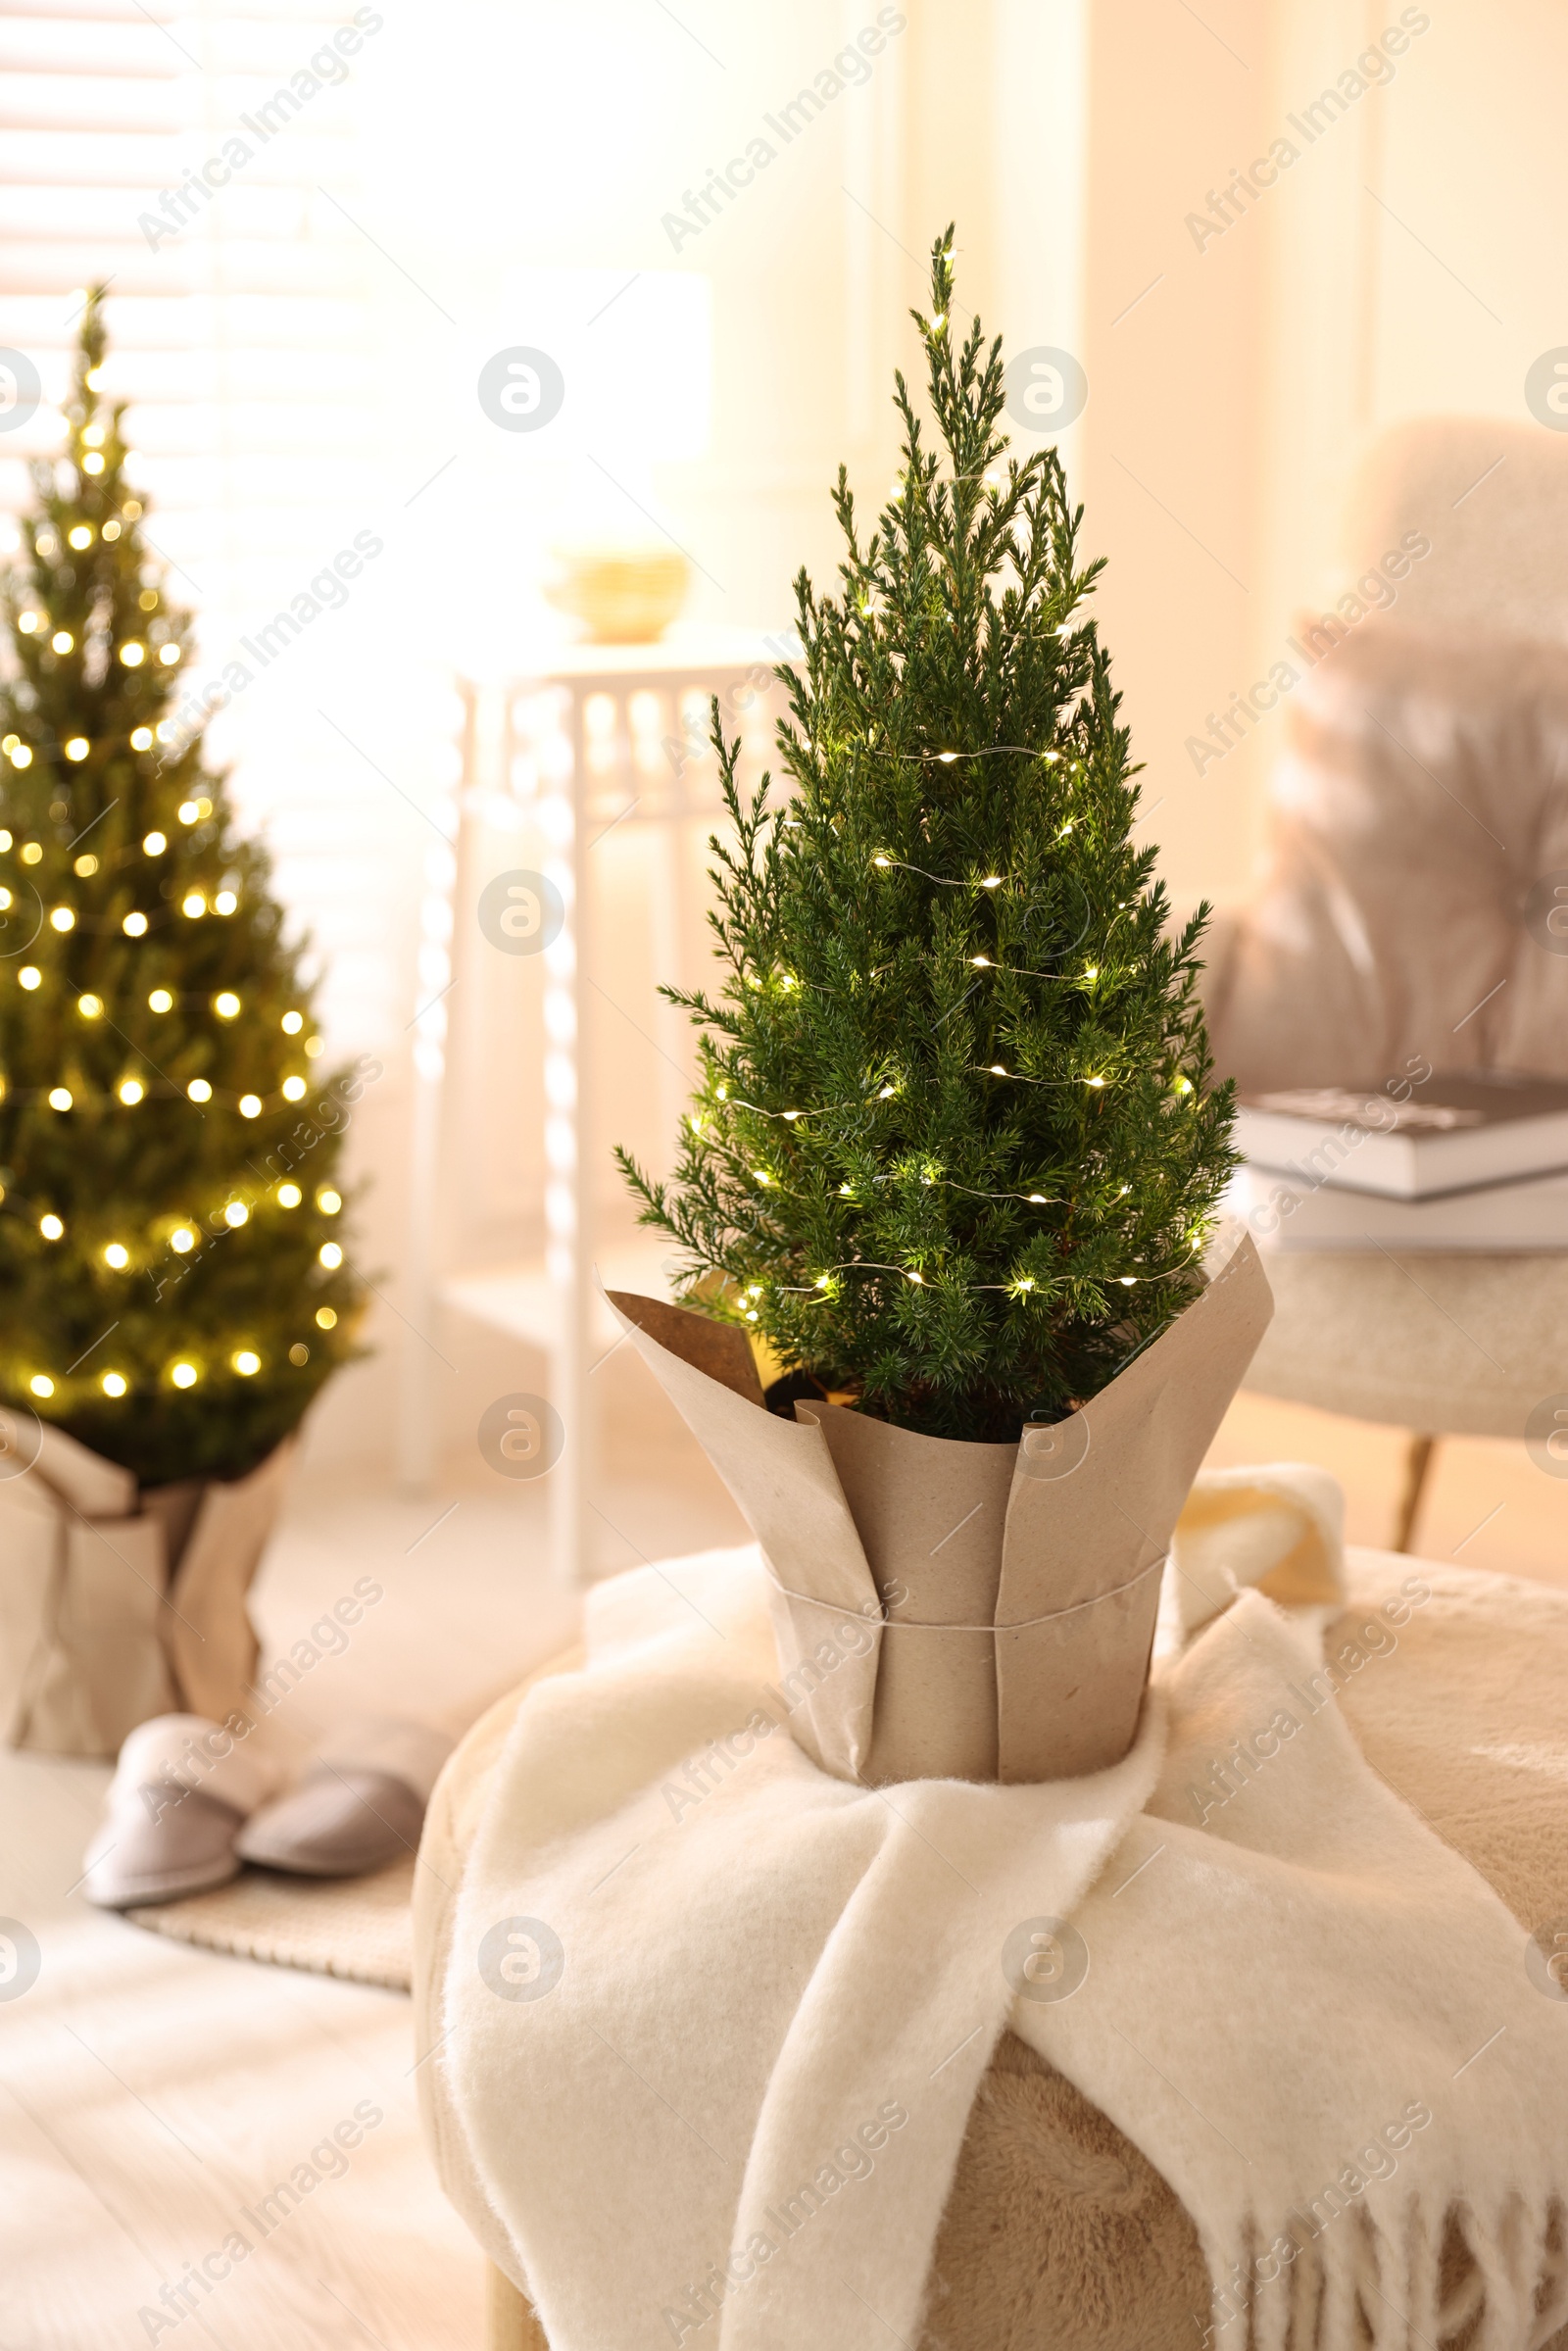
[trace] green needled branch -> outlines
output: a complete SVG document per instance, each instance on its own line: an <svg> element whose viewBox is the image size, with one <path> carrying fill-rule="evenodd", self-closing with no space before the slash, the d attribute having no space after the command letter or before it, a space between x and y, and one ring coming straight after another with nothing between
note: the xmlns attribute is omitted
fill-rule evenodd
<svg viewBox="0 0 1568 2351"><path fill-rule="evenodd" d="M953 325L952 230L933 248L931 315L919 317L936 436L930 449L902 374L895 395L905 430L902 477L863 545L843 469L834 499L846 545L836 599L797 580L802 661L779 671L791 708L777 737L792 794L741 797L714 705L713 733L733 842L712 841L719 993L665 991L701 1028L702 1084L667 1184L617 1153L642 1214L685 1250L684 1297L764 1338L779 1359L902 1427L956 1439L1008 1441L1027 1418L1055 1419L1094 1394L1201 1290L1199 1257L1233 1165L1231 1087L1215 1087L1196 985L1205 906L1173 935L1152 849L1131 841L1139 797L1108 663L1087 606L1102 565L1078 560L1079 525L1055 449L1008 458L1000 344Z"/></svg>
<svg viewBox="0 0 1568 2351"><path fill-rule="evenodd" d="M236 834L223 783L175 710L190 642L189 617L170 603L141 533L143 503L124 478L123 407L100 396L106 335L97 292L82 316L63 457L32 466L35 506L24 521L24 553L0 585L10 654L0 690L0 1401L58 1425L149 1483L246 1471L295 1426L331 1368L351 1355L364 1288L346 1263L337 1155L366 1074L321 1069L322 1044L261 848Z"/></svg>

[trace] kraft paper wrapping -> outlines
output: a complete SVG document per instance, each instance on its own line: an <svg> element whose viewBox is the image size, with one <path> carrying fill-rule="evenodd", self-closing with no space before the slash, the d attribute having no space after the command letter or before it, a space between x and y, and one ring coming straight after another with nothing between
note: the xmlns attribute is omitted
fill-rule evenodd
<svg viewBox="0 0 1568 2351"><path fill-rule="evenodd" d="M276 1516L293 1445L288 1440L247 1477L231 1483L195 1482L139 1494L134 1475L27 1414L0 1409L0 1738L11 1745L55 1754L112 1756L137 1723L181 1707L218 1719L244 1707L258 1652L244 1598Z"/></svg>
<svg viewBox="0 0 1568 2351"><path fill-rule="evenodd" d="M1150 1666L1163 1559L1193 1479L1273 1311L1256 1247L1246 1238L1185 1313L1087 1405L1060 1423L1027 1428L1016 1445L966 1444L915 1435L827 1402L797 1403L794 1424L765 1410L744 1334L706 1317L623 1293L607 1294L629 1338L698 1437L758 1540L769 1577L783 1698L795 1738L824 1770L873 1786L927 1776L1024 1783L1086 1774L1116 1763L1132 1744Z"/></svg>
<svg viewBox="0 0 1568 2351"><path fill-rule="evenodd" d="M238 1480L207 1482L183 1547L176 1553L163 1632L185 1708L219 1722L244 1707L257 1664L259 1645L247 1609L247 1593L279 1512L293 1461L296 1440L287 1438L252 1471Z"/></svg>

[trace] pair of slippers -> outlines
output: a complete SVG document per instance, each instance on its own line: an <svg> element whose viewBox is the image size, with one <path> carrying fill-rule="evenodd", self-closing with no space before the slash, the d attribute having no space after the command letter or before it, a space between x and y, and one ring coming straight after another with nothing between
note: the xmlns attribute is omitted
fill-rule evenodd
<svg viewBox="0 0 1568 2351"><path fill-rule="evenodd" d="M276 1757L239 1741L225 1727L196 1715L172 1713L143 1723L125 1739L107 1796L103 1818L88 1847L83 1891L99 1907L122 1909L168 1901L226 1884L247 1863L313 1878L356 1877L377 1869L416 1847L430 1793L453 1743L441 1734L417 1723L380 1718L348 1726L324 1745L314 1764L289 1787Z"/></svg>

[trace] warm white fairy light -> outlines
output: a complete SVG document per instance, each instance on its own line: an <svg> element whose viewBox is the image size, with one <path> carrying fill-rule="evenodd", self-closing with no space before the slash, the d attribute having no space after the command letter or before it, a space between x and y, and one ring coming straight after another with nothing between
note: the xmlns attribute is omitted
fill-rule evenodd
<svg viewBox="0 0 1568 2351"><path fill-rule="evenodd" d="M213 1090L209 1081L204 1078L197 1078L190 1081L187 1087L187 1094L190 1101L199 1104L203 1104L211 1101Z"/></svg>
<svg viewBox="0 0 1568 2351"><path fill-rule="evenodd" d="M117 1091L120 1102L126 1106L136 1106L144 1098L146 1090L142 1081L133 1077L127 1077L122 1081Z"/></svg>
<svg viewBox="0 0 1568 2351"><path fill-rule="evenodd" d="M214 901L214 910L220 916L230 916L238 907L238 896L233 890L225 889L219 892Z"/></svg>
<svg viewBox="0 0 1568 2351"><path fill-rule="evenodd" d="M116 1270L124 1270L129 1264L129 1252L122 1243L114 1242L104 1247L103 1255L106 1262Z"/></svg>
<svg viewBox="0 0 1568 2351"><path fill-rule="evenodd" d="M64 747L67 758L74 762L79 763L87 759L91 747L89 741L85 737L75 736L67 740Z"/></svg>
<svg viewBox="0 0 1568 2351"><path fill-rule="evenodd" d="M247 1093L241 1096L238 1105L241 1115L249 1119L253 1119L261 1115L263 1108L262 1099L254 1093Z"/></svg>
<svg viewBox="0 0 1568 2351"><path fill-rule="evenodd" d="M187 1360L175 1361L172 1367L170 1376L173 1385L180 1390L188 1390L197 1383L199 1376L197 1366Z"/></svg>
<svg viewBox="0 0 1568 2351"><path fill-rule="evenodd" d="M18 742L9 748L8 755L14 766L20 770L25 768L31 764L33 755L31 749L24 744ZM38 862L38 857L27 857L24 850L24 857L25 862ZM28 847L37 847L30 843Z"/></svg>
<svg viewBox="0 0 1568 2351"><path fill-rule="evenodd" d="M99 863L98 857L94 853L88 852L80 855L74 861L73 871L80 878L90 878L98 871Z"/></svg>
<svg viewBox="0 0 1568 2351"><path fill-rule="evenodd" d="M183 1254L188 1253L196 1245L197 1236L192 1228L184 1224L175 1228L170 1237L170 1246L176 1253Z"/></svg>
<svg viewBox="0 0 1568 2351"><path fill-rule="evenodd" d="M37 633L44 624L45 615L36 610L29 609L23 612L18 615L17 626L20 633L29 635Z"/></svg>
<svg viewBox="0 0 1568 2351"><path fill-rule="evenodd" d="M58 1086L50 1090L47 1097L50 1106L58 1112L64 1113L72 1109L74 1101L71 1091L63 1086Z"/></svg>
<svg viewBox="0 0 1568 2351"><path fill-rule="evenodd" d="M253 1349L246 1348L237 1351L231 1359L234 1370L242 1376L252 1376L261 1370L261 1356Z"/></svg>
<svg viewBox="0 0 1568 2351"><path fill-rule="evenodd" d="M207 912L207 903L204 893L192 889L181 902L181 910L187 918L198 919Z"/></svg>
<svg viewBox="0 0 1568 2351"><path fill-rule="evenodd" d="M79 1015L86 1019L95 1019L101 1015L104 1007L101 998L91 993L85 993L78 998L76 1007Z"/></svg>
<svg viewBox="0 0 1568 2351"><path fill-rule="evenodd" d="M143 912L134 909L123 917L122 930L128 937L137 938L145 936L148 926L148 916Z"/></svg>
<svg viewBox="0 0 1568 2351"><path fill-rule="evenodd" d="M84 473L94 477L102 474L106 466L106 460L99 450L87 450L80 460L81 468Z"/></svg>
<svg viewBox="0 0 1568 2351"><path fill-rule="evenodd" d="M52 909L49 918L51 927L58 933L67 933L74 927L76 917L74 909L69 906L61 906Z"/></svg>
<svg viewBox="0 0 1568 2351"><path fill-rule="evenodd" d="M74 639L70 631L62 629L54 633L51 639L51 648L56 654L65 655L74 649Z"/></svg>
<svg viewBox="0 0 1568 2351"><path fill-rule="evenodd" d="M223 1212L223 1219L230 1229L239 1229L249 1220L249 1208L245 1203L237 1200L232 1200L226 1203Z"/></svg>
<svg viewBox="0 0 1568 2351"><path fill-rule="evenodd" d="M223 991L214 999L214 1010L222 1019L231 1019L238 1015L241 1008L241 1003L239 997L231 991Z"/></svg>
<svg viewBox="0 0 1568 2351"><path fill-rule="evenodd" d="M328 1330L335 1328L338 1318L336 1311L329 1306L322 1306L316 1311L315 1320L319 1329Z"/></svg>
<svg viewBox="0 0 1568 2351"><path fill-rule="evenodd" d="M18 975L19 985L25 991L32 992L40 986L42 975L38 967L32 965L23 966Z"/></svg>
<svg viewBox="0 0 1568 2351"><path fill-rule="evenodd" d="M335 1270L341 1266L343 1259L343 1250L334 1241L322 1244L318 1253L319 1262L329 1270Z"/></svg>
<svg viewBox="0 0 1568 2351"><path fill-rule="evenodd" d="M172 666L177 663L181 657L180 649L177 645L167 643L160 648L159 661L163 665Z"/></svg>
<svg viewBox="0 0 1568 2351"><path fill-rule="evenodd" d="M119 659L123 665L132 668L140 666L146 660L146 647L137 640L128 640L121 644L118 650Z"/></svg>
<svg viewBox="0 0 1568 2351"><path fill-rule="evenodd" d="M304 1015L296 1009L290 1009L281 1016L280 1026L285 1034L297 1035L304 1026Z"/></svg>
<svg viewBox="0 0 1568 2351"><path fill-rule="evenodd" d="M174 998L170 990L161 987L152 991L148 999L149 1007L156 1013L165 1013L173 1008Z"/></svg>
<svg viewBox="0 0 1568 2351"><path fill-rule="evenodd" d="M292 1182L285 1182L279 1186L276 1195L279 1205L287 1209L300 1206L303 1197L301 1187Z"/></svg>
<svg viewBox="0 0 1568 2351"><path fill-rule="evenodd" d="M139 751L150 749L154 740L152 728L142 726L133 730L130 737L131 748Z"/></svg>
<svg viewBox="0 0 1568 2351"><path fill-rule="evenodd" d="M46 1212L39 1220L39 1231L43 1238L50 1241L57 1241L64 1237L65 1226L61 1218L52 1212Z"/></svg>
<svg viewBox="0 0 1568 2351"><path fill-rule="evenodd" d="M296 1074L287 1077L282 1081L281 1091L286 1101L295 1102L302 1100L308 1089L305 1079Z"/></svg>
<svg viewBox="0 0 1568 2351"><path fill-rule="evenodd" d="M128 1383L123 1375L117 1371L111 1371L103 1373L100 1384L105 1394L114 1399L122 1398L127 1392Z"/></svg>
<svg viewBox="0 0 1568 2351"><path fill-rule="evenodd" d="M73 527L68 534L68 543L74 550L81 550L91 545L94 535L93 527L88 524L79 524Z"/></svg>
<svg viewBox="0 0 1568 2351"><path fill-rule="evenodd" d="M334 1215L340 1212L342 1205L341 1196L335 1191L329 1188L319 1192L317 1197L317 1207L322 1214Z"/></svg>
<svg viewBox="0 0 1568 2351"><path fill-rule="evenodd" d="M41 1398L52 1396L55 1392L55 1382L46 1375L38 1374L32 1376L29 1381L29 1388L32 1394Z"/></svg>
<svg viewBox="0 0 1568 2351"><path fill-rule="evenodd" d="M162 855L168 846L167 837L161 830L152 830L143 838L142 847L145 854L154 857Z"/></svg>

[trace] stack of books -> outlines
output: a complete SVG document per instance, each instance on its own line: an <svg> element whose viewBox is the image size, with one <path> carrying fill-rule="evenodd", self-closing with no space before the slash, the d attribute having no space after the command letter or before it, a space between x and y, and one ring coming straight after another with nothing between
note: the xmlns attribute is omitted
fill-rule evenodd
<svg viewBox="0 0 1568 2351"><path fill-rule="evenodd" d="M1509 1071L1469 1071L1381 1083L1250 1094L1241 1096L1236 1139L1247 1162L1233 1181L1228 1204L1265 1249L1346 1251L1355 1249L1534 1251L1568 1249L1568 1082Z"/></svg>

